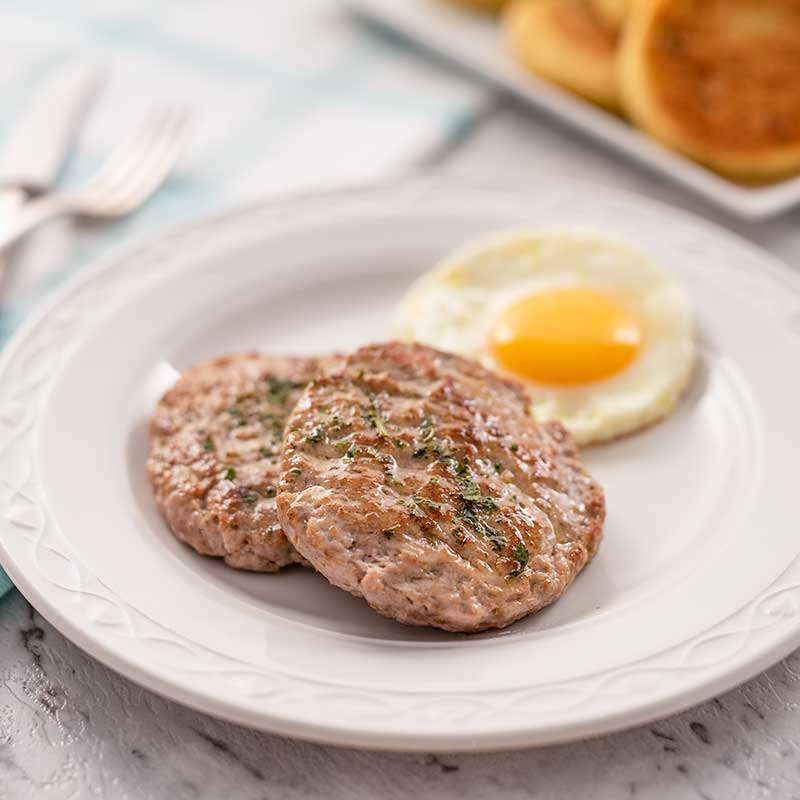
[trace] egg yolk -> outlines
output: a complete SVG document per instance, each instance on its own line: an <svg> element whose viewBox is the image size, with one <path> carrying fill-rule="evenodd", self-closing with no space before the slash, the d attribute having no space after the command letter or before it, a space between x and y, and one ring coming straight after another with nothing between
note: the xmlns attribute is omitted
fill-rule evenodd
<svg viewBox="0 0 800 800"><path fill-rule="evenodd" d="M494 324L489 335L490 350L497 363L513 373L536 382L563 385L579 385L610 377L625 369L637 355L642 343L642 333L638 320L616 301L601 292L579 288L561 288L525 296L504 310Z"/></svg>

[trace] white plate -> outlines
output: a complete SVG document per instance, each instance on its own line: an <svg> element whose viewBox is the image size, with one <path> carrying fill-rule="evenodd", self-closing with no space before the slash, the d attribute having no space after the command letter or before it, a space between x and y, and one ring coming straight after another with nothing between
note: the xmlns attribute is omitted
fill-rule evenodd
<svg viewBox="0 0 800 800"><path fill-rule="evenodd" d="M29 600L62 632L105 663L149 688L213 714L287 735L366 747L449 750L503 748L568 740L651 720L711 696L755 674L800 644L800 547L796 511L800 294L796 277L769 257L713 227L632 196L572 184L530 194L412 180L402 184L257 206L182 230L109 259L75 281L17 335L0 364L0 561ZM517 225L586 227L638 245L684 280L696 305L702 337L702 368L685 402L669 419L645 433L587 452L588 463L606 488L609 511L605 542L596 558L558 604L501 632L467 637L408 627L380 618L360 602L301 567L273 576L236 573L218 561L198 556L171 537L156 510L144 474L149 411L179 369L225 351L255 347L281 352L347 348L386 336L389 313L407 284L450 249L475 235Z"/></svg>
<svg viewBox="0 0 800 800"><path fill-rule="evenodd" d="M800 202L800 176L763 187L748 187L725 179L686 158L667 149L620 118L604 111L546 81L540 79L519 67L510 56L496 21L484 15L469 12L437 0L341 0L345 5L442 55L527 102L564 120L583 132L613 147L653 169L694 190L720 206L748 219L762 219L789 209Z"/></svg>

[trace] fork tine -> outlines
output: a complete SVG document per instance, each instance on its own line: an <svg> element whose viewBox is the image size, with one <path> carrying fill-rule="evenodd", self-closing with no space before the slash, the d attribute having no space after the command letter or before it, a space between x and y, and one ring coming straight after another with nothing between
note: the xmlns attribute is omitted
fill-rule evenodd
<svg viewBox="0 0 800 800"><path fill-rule="evenodd" d="M180 110L169 109L159 112L154 112L128 141L116 149L101 168L99 172L76 196L77 202L91 214L114 215L125 213L143 202L164 180L176 163L182 147L188 125L188 115Z"/></svg>
<svg viewBox="0 0 800 800"><path fill-rule="evenodd" d="M164 124L167 117L166 111L152 112L139 127L132 134L116 147L102 164L97 172L80 190L80 195L91 194L109 191L120 180L124 178L130 167L139 161L146 152Z"/></svg>
<svg viewBox="0 0 800 800"><path fill-rule="evenodd" d="M41 196L26 204L22 213L0 235L0 253L48 221L63 216L79 216L91 218L110 218L130 212L147 200L174 168L186 137L188 119L186 114L173 110L150 115L144 124L132 136L125 145L116 148L103 164L97 174L76 191Z"/></svg>
<svg viewBox="0 0 800 800"><path fill-rule="evenodd" d="M109 194L107 201L117 209L117 213L121 213L140 204L160 185L173 169L183 148L188 128L188 116L182 112L174 112L165 121L162 127L152 139L148 148L137 163L131 165L125 176Z"/></svg>

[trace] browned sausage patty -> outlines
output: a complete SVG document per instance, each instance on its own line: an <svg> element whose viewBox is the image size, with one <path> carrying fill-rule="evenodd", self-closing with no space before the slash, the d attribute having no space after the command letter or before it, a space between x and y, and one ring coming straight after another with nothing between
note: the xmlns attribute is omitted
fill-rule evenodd
<svg viewBox="0 0 800 800"><path fill-rule="evenodd" d="M231 567L262 572L276 571L285 565L304 561L286 539L278 522L275 501L284 427L287 417L308 381L317 376L322 364L318 358L279 357L245 353L222 357L187 370L159 402L151 422L151 449L147 468L158 505L175 535L201 554L223 557Z"/></svg>
<svg viewBox="0 0 800 800"><path fill-rule="evenodd" d="M605 514L603 492L583 466L571 437L559 423L537 425L527 412L527 399L521 387L489 372L473 362L419 345L391 343L363 347L348 358L342 371L309 384L287 423L278 500L279 517L290 541L330 582L364 598L377 612L408 624L429 625L453 631L474 631L506 625L555 601L598 549Z"/></svg>

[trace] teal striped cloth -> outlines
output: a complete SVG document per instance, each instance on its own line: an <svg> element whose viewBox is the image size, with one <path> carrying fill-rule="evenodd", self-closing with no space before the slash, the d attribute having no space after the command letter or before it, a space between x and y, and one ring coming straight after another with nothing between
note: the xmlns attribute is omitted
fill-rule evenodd
<svg viewBox="0 0 800 800"><path fill-rule="evenodd" d="M70 58L94 62L103 75L103 86L84 125L76 151L65 168L62 184L70 186L93 172L110 148L155 105L176 102L188 107L193 119L194 140L178 173L142 211L123 221L85 233L66 225L54 225L34 237L18 256L0 292L0 345L40 300L70 275L126 237L264 195L368 180L419 164L461 136L488 103L487 92L429 62L389 35L356 22L333 0L293 0L286 2L228 0L223 4L181 0L7 0L0 5L0 148L30 90ZM0 596L11 585L0 569Z"/></svg>

